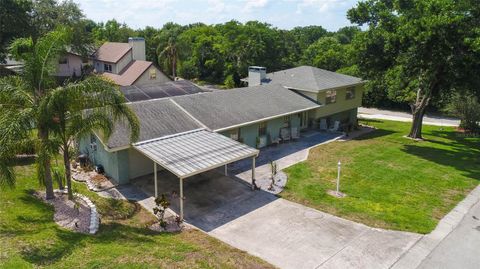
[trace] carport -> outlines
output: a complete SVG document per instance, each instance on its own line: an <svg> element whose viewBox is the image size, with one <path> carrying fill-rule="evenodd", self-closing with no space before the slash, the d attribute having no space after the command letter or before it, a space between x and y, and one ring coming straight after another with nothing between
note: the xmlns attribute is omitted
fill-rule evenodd
<svg viewBox="0 0 480 269"><path fill-rule="evenodd" d="M179 179L180 198L180 217L183 221L183 179L223 166L225 166L225 174L227 174L227 164L240 160L248 158L252 158L252 189L254 189L255 183L255 158L260 154L258 150L219 134L203 129L195 130L145 141L134 144L134 148L153 161L154 165L154 175L155 197L158 197L157 169L157 165L159 165L173 174Z"/></svg>

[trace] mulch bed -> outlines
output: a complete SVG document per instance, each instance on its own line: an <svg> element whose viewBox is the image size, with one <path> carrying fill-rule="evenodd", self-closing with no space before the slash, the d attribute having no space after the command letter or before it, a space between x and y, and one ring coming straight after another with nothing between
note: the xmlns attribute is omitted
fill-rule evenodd
<svg viewBox="0 0 480 269"><path fill-rule="evenodd" d="M55 198L50 200L45 200L46 196L44 191L34 192L35 196L45 202L54 206L55 210L54 217L54 221L60 226L70 230L82 233L89 233L90 219L90 209L86 203L81 199L74 197L75 201L68 200L68 196L65 194L55 193Z"/></svg>

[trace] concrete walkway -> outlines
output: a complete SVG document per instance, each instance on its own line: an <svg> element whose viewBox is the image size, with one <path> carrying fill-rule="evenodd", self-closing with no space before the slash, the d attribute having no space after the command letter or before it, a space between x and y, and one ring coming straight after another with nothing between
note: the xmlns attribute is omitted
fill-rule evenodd
<svg viewBox="0 0 480 269"><path fill-rule="evenodd" d="M396 262L392 268L398 269L425 268L479 268L480 260L480 236L478 231L480 230L480 223L472 216L480 217L480 186L478 186L448 214L440 221L434 231L424 236L407 252Z"/></svg>
<svg viewBox="0 0 480 269"><path fill-rule="evenodd" d="M410 122L412 121L412 116L410 113L404 112L385 110L378 109L374 108L370 108L360 107L358 110L358 117L365 119L380 119L397 121ZM460 120L452 118L445 117L441 117L429 115L424 116L423 124L429 125L444 126L451 126L455 127L460 125Z"/></svg>

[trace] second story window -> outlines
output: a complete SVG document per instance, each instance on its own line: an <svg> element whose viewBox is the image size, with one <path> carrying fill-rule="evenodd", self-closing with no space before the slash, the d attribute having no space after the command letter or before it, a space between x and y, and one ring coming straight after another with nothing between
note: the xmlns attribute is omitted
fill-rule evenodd
<svg viewBox="0 0 480 269"><path fill-rule="evenodd" d="M156 70L152 68L153 69L150 69L149 73L150 77L150 80L152 80L156 79Z"/></svg>
<svg viewBox="0 0 480 269"><path fill-rule="evenodd" d="M328 90L330 91L326 91L326 104L332 104L336 102L336 94L337 94L336 90Z"/></svg>
<svg viewBox="0 0 480 269"><path fill-rule="evenodd" d="M346 89L346 97L345 95L346 100L354 99L355 97L355 87L350 87Z"/></svg>
<svg viewBox="0 0 480 269"><path fill-rule="evenodd" d="M111 74L112 70L112 65L110 64L104 64L104 71L106 72L110 72Z"/></svg>

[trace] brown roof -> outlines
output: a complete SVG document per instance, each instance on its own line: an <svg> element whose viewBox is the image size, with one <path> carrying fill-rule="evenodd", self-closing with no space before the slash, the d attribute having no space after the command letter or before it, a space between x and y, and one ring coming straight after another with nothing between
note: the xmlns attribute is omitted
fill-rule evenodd
<svg viewBox="0 0 480 269"><path fill-rule="evenodd" d="M132 49L128 43L109 42L105 42L94 54L94 57L98 60L107 62L116 63L127 53Z"/></svg>
<svg viewBox="0 0 480 269"><path fill-rule="evenodd" d="M153 63L148 61L134 60L127 65L119 74L107 73L106 71L103 75L113 80L117 85L122 86L128 86L133 84Z"/></svg>

